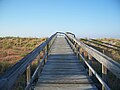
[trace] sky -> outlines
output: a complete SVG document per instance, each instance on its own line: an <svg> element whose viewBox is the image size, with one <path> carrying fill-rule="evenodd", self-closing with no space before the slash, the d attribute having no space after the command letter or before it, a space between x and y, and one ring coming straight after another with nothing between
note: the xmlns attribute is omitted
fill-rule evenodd
<svg viewBox="0 0 120 90"><path fill-rule="evenodd" d="M74 33L77 37L98 38L120 38L120 1L118 0L0 0L0 37L10 36L29 37L48 37L54 33L58 31L65 32L69 32L67 31Z"/></svg>

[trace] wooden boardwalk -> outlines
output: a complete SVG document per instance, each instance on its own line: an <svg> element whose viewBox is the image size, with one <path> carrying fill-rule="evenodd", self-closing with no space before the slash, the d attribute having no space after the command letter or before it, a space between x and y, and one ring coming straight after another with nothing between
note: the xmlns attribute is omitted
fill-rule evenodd
<svg viewBox="0 0 120 90"><path fill-rule="evenodd" d="M75 35L69 32L64 33L62 32L57 32L52 35L44 42L37 47L18 62L14 65L0 77L0 90L13 90L13 88L17 86L14 86L19 84L16 84L16 83L22 75L26 75L26 86L22 88L25 90L97 90L96 86L94 85L96 84L99 90L111 90L110 87L107 82L111 79L107 77L109 77L108 71L115 75L114 81L118 79L120 79L120 64L111 58L91 47L90 47L81 41L77 40ZM100 64L97 64L102 66L100 68L98 65L98 69L102 68L101 69L101 72L98 74L93 66L96 62ZM35 61L39 62L35 64L37 65L37 66L33 73L32 69L33 67L32 63ZM99 82L94 82L89 78L92 77L96 78ZM78 57L80 57L82 61L80 61ZM41 54L43 55L42 60L41 58ZM86 67L84 68L82 62ZM119 85L119 81L118 80L117 85ZM77 56L73 53L76 52Z"/></svg>
<svg viewBox="0 0 120 90"><path fill-rule="evenodd" d="M96 86L94 84L90 78L89 77L85 69L82 65L82 64L78 58L74 53L68 43L64 36L58 36L52 46L49 54L47 62L43 68L43 70L40 75L37 83L35 87L35 90L97 90Z"/></svg>

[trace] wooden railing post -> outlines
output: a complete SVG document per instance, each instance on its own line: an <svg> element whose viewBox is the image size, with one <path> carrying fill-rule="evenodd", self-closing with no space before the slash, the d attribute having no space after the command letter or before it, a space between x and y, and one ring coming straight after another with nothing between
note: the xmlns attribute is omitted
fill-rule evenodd
<svg viewBox="0 0 120 90"><path fill-rule="evenodd" d="M74 50L75 54L77 54L77 48L76 43L74 44L75 48L75 52Z"/></svg>
<svg viewBox="0 0 120 90"><path fill-rule="evenodd" d="M80 47L78 45L77 50L77 55L79 59L80 57L79 53L80 51Z"/></svg>
<svg viewBox="0 0 120 90"><path fill-rule="evenodd" d="M85 50L84 52L84 58L87 58L88 56L88 54Z"/></svg>
<svg viewBox="0 0 120 90"><path fill-rule="evenodd" d="M74 51L77 56L78 54L78 46L76 42L75 45L75 51Z"/></svg>
<svg viewBox="0 0 120 90"><path fill-rule="evenodd" d="M88 54L89 63L92 67L92 57L93 56L89 55ZM92 77L92 72L89 67L89 76Z"/></svg>
<svg viewBox="0 0 120 90"><path fill-rule="evenodd" d="M74 45L73 43L74 47L77 47L75 45L76 43L74 41ZM75 48L73 48L73 50L75 53L76 54Z"/></svg>
<svg viewBox="0 0 120 90"><path fill-rule="evenodd" d="M49 47L49 42L47 45L47 52L46 50L47 54L46 59L48 59L48 55Z"/></svg>
<svg viewBox="0 0 120 90"><path fill-rule="evenodd" d="M102 78L107 84L107 69L102 63ZM106 87L102 86L102 90L105 90L105 88Z"/></svg>
<svg viewBox="0 0 120 90"><path fill-rule="evenodd" d="M27 86L30 82L31 76L31 64L29 65L28 66L26 70L27 83Z"/></svg>
<svg viewBox="0 0 120 90"><path fill-rule="evenodd" d="M84 51L81 47L81 54L84 58ZM84 60L83 63L82 61L83 65L85 68L86 70L86 66Z"/></svg>
<svg viewBox="0 0 120 90"><path fill-rule="evenodd" d="M40 63L40 54L39 52L38 59L38 66ZM37 79L39 77L41 70L41 68L39 68L38 71L38 76Z"/></svg>
<svg viewBox="0 0 120 90"><path fill-rule="evenodd" d="M45 54L45 47L43 50L43 58ZM43 65L44 66L46 62L46 61L45 59Z"/></svg>

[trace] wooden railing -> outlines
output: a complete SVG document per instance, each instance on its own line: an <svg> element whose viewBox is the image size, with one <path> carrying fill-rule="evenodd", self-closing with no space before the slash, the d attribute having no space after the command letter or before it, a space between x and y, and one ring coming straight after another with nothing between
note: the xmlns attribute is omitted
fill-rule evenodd
<svg viewBox="0 0 120 90"><path fill-rule="evenodd" d="M108 70L113 73L116 77L120 79L120 64L116 62L107 56L91 47L88 46L82 42L77 40L75 37L71 37L70 35L66 34L66 38L69 43L74 51L78 56L78 57L82 57L80 58L82 59L89 69L88 72L89 70L89 74L90 78L94 73L94 75L98 80L101 84L102 86L102 90L110 90L110 89L107 84L106 81L107 83L107 74ZM102 77L99 76L97 72L93 69L92 64L93 58L91 57L94 57L101 65L102 63L102 70L101 74L102 72ZM86 52L89 60L89 62L87 62L86 58L85 60L85 56Z"/></svg>
<svg viewBox="0 0 120 90"><path fill-rule="evenodd" d="M1 78L0 76L0 90L10 90L14 87L13 86L22 74L26 71L26 76L27 78L26 77L27 81L26 79L27 83L26 90L27 90L32 87L31 86L31 85L36 78L38 78L39 75L46 61L48 56L48 52L51 46L56 38L57 34L61 32L58 32L54 34L44 42L36 48L22 59L18 62L6 72L5 73ZM38 65L32 76L31 75L31 64L36 58L37 56L38 58ZM41 62L40 60L40 52L44 52L44 56L43 57Z"/></svg>

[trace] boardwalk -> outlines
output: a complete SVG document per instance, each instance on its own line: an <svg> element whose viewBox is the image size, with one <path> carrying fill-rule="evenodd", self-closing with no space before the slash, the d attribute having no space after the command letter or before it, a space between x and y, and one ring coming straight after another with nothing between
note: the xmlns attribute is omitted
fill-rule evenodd
<svg viewBox="0 0 120 90"><path fill-rule="evenodd" d="M67 41L64 36L58 36L55 41L51 48L47 62L44 67L42 72L39 77L37 84L35 87L35 90L83 90L81 89L88 90L97 90L95 86L92 81L87 74L86 70L85 69L82 65L82 64L78 58L74 53L67 42Z"/></svg>
<svg viewBox="0 0 120 90"><path fill-rule="evenodd" d="M69 32L64 33L62 32L57 32L54 34L50 36L52 37L49 38L28 54L18 62L14 65L0 77L0 90L13 90L14 87L16 83L22 75L26 75L26 77L24 81L26 81L26 86L22 89L29 90L95 90L99 89L106 90L111 90L107 82L109 81L108 78L108 71L112 73L112 74L116 76L116 79L120 79L120 64L115 61L104 54L90 47L81 41L77 40L75 35ZM102 66L97 68L99 69L101 68L101 72L98 74L93 66L96 62L100 64ZM39 63L36 63L37 66L35 70L31 72L32 66L32 62L33 62L36 61ZM96 78L99 82L92 81L90 77L92 77ZM41 54L43 55L41 62L40 60ZM85 67L83 67L83 62L84 64ZM78 57L82 58L80 59L80 61Z"/></svg>

